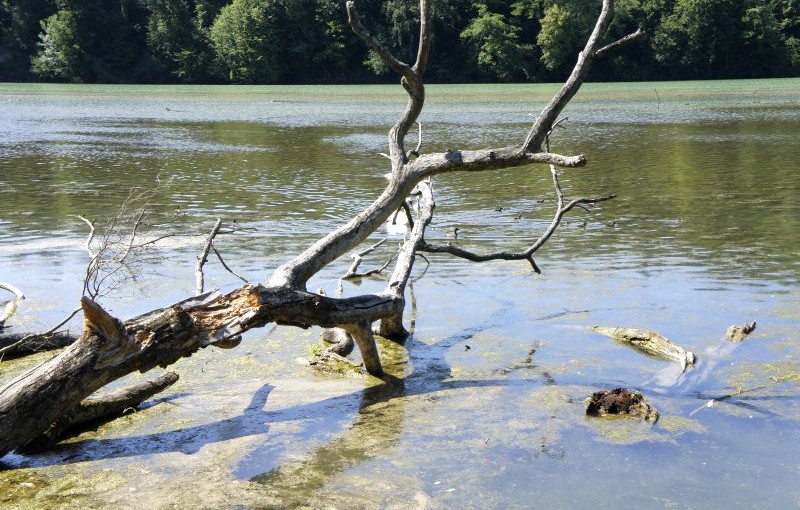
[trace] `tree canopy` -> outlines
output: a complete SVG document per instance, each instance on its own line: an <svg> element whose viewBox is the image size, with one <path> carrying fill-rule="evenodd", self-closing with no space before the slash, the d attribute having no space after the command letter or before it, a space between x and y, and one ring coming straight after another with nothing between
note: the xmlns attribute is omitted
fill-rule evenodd
<svg viewBox="0 0 800 510"><path fill-rule="evenodd" d="M343 0L0 0L0 81L31 81L137 83L340 83L379 82L391 79L379 58L350 38ZM593 69L593 80L608 80L737 78L800 76L800 2L793 0L620 0L608 40L642 26L650 38L647 43L633 46ZM556 81L564 78L601 5L596 0L438 0L434 6L431 80L442 82L509 81ZM360 0L358 9L370 26L381 27L374 37L400 55L413 45L419 12L415 2Z"/></svg>

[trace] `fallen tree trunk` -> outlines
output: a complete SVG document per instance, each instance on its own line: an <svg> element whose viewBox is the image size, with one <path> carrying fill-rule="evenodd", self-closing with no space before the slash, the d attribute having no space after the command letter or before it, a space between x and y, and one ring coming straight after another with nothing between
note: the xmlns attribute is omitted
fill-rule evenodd
<svg viewBox="0 0 800 510"><path fill-rule="evenodd" d="M532 255L554 234L563 216L573 208L609 200L613 195L565 200L555 167L574 167L586 164L584 155L568 156L549 153L549 135L560 113L581 86L595 57L623 44L600 47L613 15L613 0L604 0L599 18L568 80L542 111L521 144L477 150L449 150L443 153L419 154L420 150L407 152L404 146L406 135L419 116L425 100L424 76L431 42L431 8L429 0L420 0L419 47L414 65L399 61L362 25L353 2L346 2L348 19L353 30L400 78L408 97L406 108L389 131L388 141L391 170L388 186L373 203L347 222L274 271L266 284L246 285L226 294L206 293L123 322L111 316L91 298L83 297L84 329L81 338L52 359L0 388L0 456L29 444L58 422L59 417L74 411L84 399L108 383L136 371L145 372L157 366L167 366L209 345L233 346L245 331L271 323L302 327L338 328L350 334L360 351L367 372L379 376L383 373L373 331L400 342L408 335L403 325L406 286L418 251L437 251L475 260L526 260L538 271ZM551 224L524 251L481 254L429 244L423 239L435 207L431 177L450 172L494 171L544 162L549 165L558 202ZM411 194L419 196L420 208L394 262L394 269L383 292L344 298L332 298L306 290L308 280L333 261L353 250L400 208ZM101 278L92 281L90 296L96 296Z"/></svg>
<svg viewBox="0 0 800 510"><path fill-rule="evenodd" d="M70 429L101 420L107 420L126 413L129 410L133 410L144 401L174 384L180 378L176 372L169 372L154 380L146 382L99 397L93 397L82 401L72 410L58 418L44 433L33 440L24 447L27 452L45 448L61 440Z"/></svg>

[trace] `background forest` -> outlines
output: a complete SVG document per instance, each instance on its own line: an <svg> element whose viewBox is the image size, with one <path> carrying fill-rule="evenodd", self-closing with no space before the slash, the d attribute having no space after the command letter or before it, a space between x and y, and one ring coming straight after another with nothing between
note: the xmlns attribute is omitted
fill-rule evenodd
<svg viewBox="0 0 800 510"><path fill-rule="evenodd" d="M396 80L349 30L343 0L0 0L0 81L36 81L124 83L358 83ZM652 80L800 76L800 0L619 0L610 41L642 27L650 34L647 44L633 45L593 68L593 80ZM434 5L434 38L428 76L429 82L524 81L553 81L563 79L600 8L599 0L437 0ZM358 0L358 7L365 24L398 55L414 60L407 52L416 52L417 3L400 0Z"/></svg>

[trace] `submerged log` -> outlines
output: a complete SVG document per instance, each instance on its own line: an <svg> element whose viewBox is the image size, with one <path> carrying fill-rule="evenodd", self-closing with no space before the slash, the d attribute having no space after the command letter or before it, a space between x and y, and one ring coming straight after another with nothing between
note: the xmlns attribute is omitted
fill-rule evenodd
<svg viewBox="0 0 800 510"><path fill-rule="evenodd" d="M622 388L616 388L612 390L595 392L586 401L586 415L591 416L618 415L626 415L638 418L651 423L656 423L659 418L658 411L648 404L643 395L639 392L632 391Z"/></svg>
<svg viewBox="0 0 800 510"><path fill-rule="evenodd" d="M666 338L656 332L642 329L599 326L595 326L591 329L596 332L610 337L653 357L673 361L678 361L684 369L689 365L693 365L696 361L696 356L693 352L671 342Z"/></svg>

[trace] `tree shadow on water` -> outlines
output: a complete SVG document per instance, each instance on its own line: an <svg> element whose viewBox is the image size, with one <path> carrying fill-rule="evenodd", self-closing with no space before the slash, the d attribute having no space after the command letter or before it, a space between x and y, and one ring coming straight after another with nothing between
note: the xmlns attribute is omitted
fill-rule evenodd
<svg viewBox="0 0 800 510"><path fill-rule="evenodd" d="M256 438L255 444L245 447L251 449L234 467L234 476L238 478L307 495L321 487L341 473L375 457L399 443L404 427L407 406L412 397L455 389L530 385L531 380L521 379L451 380L453 372L445 357L447 350L498 324L491 321L430 344L420 342L412 335L404 345L410 359L389 367L389 372L400 370L400 375L385 374L382 384L372 385L361 390L275 410L265 410L273 385L265 384L254 393L249 404L239 415L212 422L166 431L131 436L97 439L80 439L57 445L49 450L33 455L11 453L0 465L0 469L65 465L94 460L135 457L178 452L188 455L194 455L207 445L247 437ZM305 421L293 439L314 444L323 429L334 432L337 436L312 450L299 461L281 461L286 438L274 442L270 441L270 426L280 422ZM537 368L530 362L531 351L523 364L527 368ZM175 395L155 401L164 402L175 399ZM350 410L355 410L352 419L348 418ZM553 382L545 375L545 384Z"/></svg>
<svg viewBox="0 0 800 510"><path fill-rule="evenodd" d="M173 452L180 452L188 455L196 453L206 444L266 433L269 425L269 413L263 410L269 394L274 388L271 384L265 384L255 392L249 404L240 415L214 422L173 430L140 435L101 439L83 439L55 445L47 450L30 455L15 453L6 458L11 462L0 463L0 469L23 467L39 467L74 463L92 460L128 457ZM156 401L164 402L176 399L174 395Z"/></svg>
<svg viewBox="0 0 800 510"><path fill-rule="evenodd" d="M263 486L284 505L306 504L308 498L343 473L376 457L400 444L409 403L416 397L451 390L492 387L531 386L530 379L484 379L452 379L452 368L446 360L446 352L455 346L471 339L479 333L497 326L499 322L491 320L482 325L471 328L431 344L425 344L410 336L405 346L410 356L403 369L412 373L406 375L384 375L384 384L367 388L362 393L358 412L351 425L332 440L314 449L300 460L287 462L255 476L246 477L252 482ZM536 348L529 351L525 360L494 372L503 375L519 370L539 370L532 360ZM538 371L545 384L555 384L553 378L545 371ZM259 453L257 449L248 458L257 465ZM252 465L240 470L240 475L252 471Z"/></svg>

